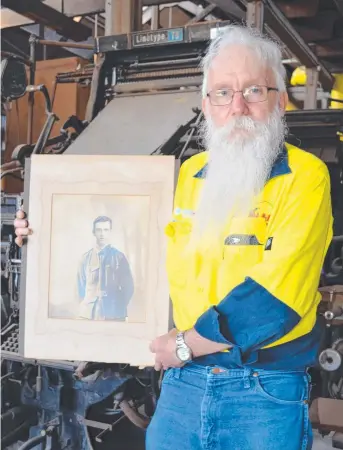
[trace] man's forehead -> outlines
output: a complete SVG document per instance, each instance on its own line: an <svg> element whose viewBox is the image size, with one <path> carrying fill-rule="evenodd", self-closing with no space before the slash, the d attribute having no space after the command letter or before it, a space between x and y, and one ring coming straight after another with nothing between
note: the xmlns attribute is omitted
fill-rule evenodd
<svg viewBox="0 0 343 450"><path fill-rule="evenodd" d="M222 79L228 80L232 79L234 81L238 79L241 81L255 83L262 81L266 81L267 78L270 78L270 70L267 69L257 57L257 55L249 49L243 46L236 46L222 50L213 60L209 73L209 81L214 84Z"/></svg>

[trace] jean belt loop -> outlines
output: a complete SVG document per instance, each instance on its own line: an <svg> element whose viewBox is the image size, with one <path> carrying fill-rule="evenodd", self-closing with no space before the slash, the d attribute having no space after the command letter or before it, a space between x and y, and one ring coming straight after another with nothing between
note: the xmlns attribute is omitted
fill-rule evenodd
<svg viewBox="0 0 343 450"><path fill-rule="evenodd" d="M180 379L181 375L181 368L174 368L174 376L176 379Z"/></svg>
<svg viewBox="0 0 343 450"><path fill-rule="evenodd" d="M244 384L244 388L250 388L251 384L250 383L251 370L246 368L244 368L244 373L243 378Z"/></svg>

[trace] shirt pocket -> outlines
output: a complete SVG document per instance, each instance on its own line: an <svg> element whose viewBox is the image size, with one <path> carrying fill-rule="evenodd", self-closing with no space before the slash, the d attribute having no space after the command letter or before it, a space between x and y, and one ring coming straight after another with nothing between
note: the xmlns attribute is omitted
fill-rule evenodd
<svg viewBox="0 0 343 450"><path fill-rule="evenodd" d="M165 233L167 236L167 260L166 265L169 281L172 287L183 287L186 285L189 265L189 261L190 257L188 253L188 247L192 230L192 225L189 220L182 220L173 221L168 224L165 229Z"/></svg>
<svg viewBox="0 0 343 450"><path fill-rule="evenodd" d="M225 235L223 246L223 259L226 264L231 266L231 271L237 269L239 272L241 267L245 272L247 267L250 267L262 261L264 253L264 249L267 235L267 225L265 221L262 217L249 217L247 218L234 218L231 223L228 231Z"/></svg>

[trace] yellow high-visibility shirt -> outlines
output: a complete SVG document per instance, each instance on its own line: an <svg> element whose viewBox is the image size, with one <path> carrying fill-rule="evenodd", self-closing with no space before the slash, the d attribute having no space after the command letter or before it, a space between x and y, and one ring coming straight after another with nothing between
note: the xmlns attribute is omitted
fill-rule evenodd
<svg viewBox="0 0 343 450"><path fill-rule="evenodd" d="M194 212L206 175L208 152L202 152L188 159L181 167L176 190L173 219L165 228L168 241L167 268L175 325L180 330L195 328L199 334L213 341L231 344L232 350L200 358L199 362L235 367L249 364L256 367L275 368L303 368L315 363L321 331L317 319L317 309L321 296L318 290L321 272L325 256L332 238L332 217L329 173L325 164L315 156L292 145L286 143L276 162L262 191L255 200L255 205L248 217L234 217L228 220L224 233L216 249L194 250L189 246Z"/></svg>

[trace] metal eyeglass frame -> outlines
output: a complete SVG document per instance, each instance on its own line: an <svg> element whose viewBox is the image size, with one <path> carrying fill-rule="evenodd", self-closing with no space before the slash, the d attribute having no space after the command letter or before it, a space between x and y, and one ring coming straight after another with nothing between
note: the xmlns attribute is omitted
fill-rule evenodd
<svg viewBox="0 0 343 450"><path fill-rule="evenodd" d="M263 102L267 100L267 96L270 91L279 91L279 89L274 87L271 87L263 85L252 85L245 89L236 91L232 89L227 89L228 91L232 91L232 97L230 101L231 102L220 104L213 104L210 95L214 90L208 92L206 95L209 99L210 102L212 106L227 106L231 104L236 93L242 93L243 97L246 102L250 104ZM265 88L267 89L266 98L263 100L256 101L252 102L245 99L244 93L247 89L251 89L253 87L260 87ZM222 89L217 89L218 92ZM225 89L227 88L223 88L223 90Z"/></svg>

